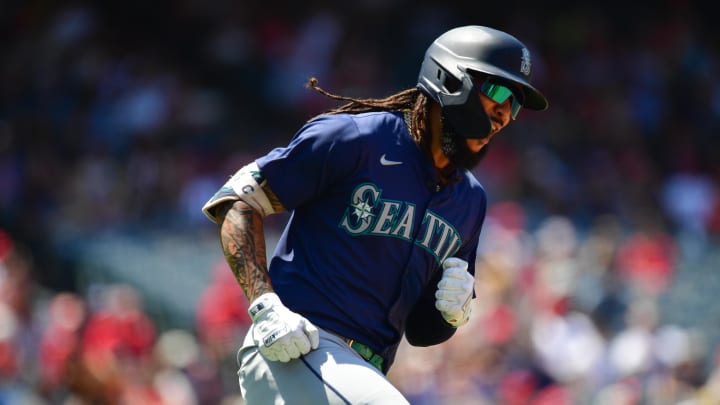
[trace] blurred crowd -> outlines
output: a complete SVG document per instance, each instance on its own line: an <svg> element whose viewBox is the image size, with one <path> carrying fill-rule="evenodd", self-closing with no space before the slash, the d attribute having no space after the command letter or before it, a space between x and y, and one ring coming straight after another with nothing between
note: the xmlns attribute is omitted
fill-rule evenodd
<svg viewBox="0 0 720 405"><path fill-rule="evenodd" d="M532 232L526 228L527 216L516 202L502 202L492 206L482 241L472 320L468 328L460 329L452 341L436 352L404 346L404 360L392 372L392 376L415 404L546 405L590 404L595 405L700 405L720 403L720 352L700 328L662 321L659 298L669 288L679 261L679 246L668 233L659 228L650 228L624 233L618 221L611 217L599 217L584 234L565 216L549 216Z"/></svg>
<svg viewBox="0 0 720 405"><path fill-rule="evenodd" d="M32 274L38 270L29 251L14 242L6 232L0 234L0 344L0 405L87 404L136 404L141 405L243 404L237 383L235 360L236 346L248 328L247 303L228 266L219 264L213 271L211 282L201 288L202 292L197 310L196 328L160 328L149 314L141 294L133 285L121 283L95 284L82 293L70 291L53 291L38 284Z"/></svg>
<svg viewBox="0 0 720 405"><path fill-rule="evenodd" d="M306 119L333 104L303 86L312 75L331 93L373 98L414 86L423 52L432 39L454 25L481 24L503 29L522 39L533 51L534 82L550 99L550 110L540 113L526 111L494 141L476 173L489 193L490 205L479 252L474 315L450 342L428 350L403 345L389 376L414 404L542 405L546 404L697 405L720 404L720 376L716 314L706 313L703 326L664 320L661 301L675 286L679 273L709 263L710 271L720 268L720 32L702 2L671 1L649 8L624 2L620 8L579 1L558 9L543 4L512 2L469 9L460 1L363 0L350 3L225 1L59 2L9 0L0 5L0 404L227 404L242 403L236 381L234 352L247 325L246 302L218 252L218 265L200 271L212 274L210 284L196 287L201 297L194 328L175 328L156 323L141 292L127 283L82 286L76 281L82 241L110 231L140 234L146 229L215 236L199 209L225 178L252 157L285 143ZM281 228L283 217L269 221L269 228ZM699 297L710 305L715 296Z"/></svg>

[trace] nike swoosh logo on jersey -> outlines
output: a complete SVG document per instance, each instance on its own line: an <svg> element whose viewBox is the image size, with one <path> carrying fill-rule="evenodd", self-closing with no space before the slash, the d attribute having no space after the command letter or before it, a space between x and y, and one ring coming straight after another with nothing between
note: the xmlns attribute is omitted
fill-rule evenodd
<svg viewBox="0 0 720 405"><path fill-rule="evenodd" d="M383 154L380 159L380 164L384 166L390 166L399 165L403 163L404 162L398 161L394 161L386 159L386 155L384 154Z"/></svg>

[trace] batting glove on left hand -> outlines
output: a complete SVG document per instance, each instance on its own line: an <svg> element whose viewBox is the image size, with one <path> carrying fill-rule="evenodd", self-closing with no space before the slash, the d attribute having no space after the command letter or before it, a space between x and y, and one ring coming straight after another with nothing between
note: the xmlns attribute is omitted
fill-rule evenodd
<svg viewBox="0 0 720 405"><path fill-rule="evenodd" d="M452 326L456 328L465 324L468 322L471 310L470 302L472 298L474 283L474 276L467 271L468 263L460 258L450 257L443 262L443 276L438 284L438 288L435 294L436 300L435 306L440 312L444 319Z"/></svg>
<svg viewBox="0 0 720 405"><path fill-rule="evenodd" d="M260 351L268 360L286 362L306 354L312 350L317 349L319 344L319 333L317 328L307 319L285 307L278 296L274 293L265 293L253 301L249 307L248 312L253 322L253 338Z"/></svg>

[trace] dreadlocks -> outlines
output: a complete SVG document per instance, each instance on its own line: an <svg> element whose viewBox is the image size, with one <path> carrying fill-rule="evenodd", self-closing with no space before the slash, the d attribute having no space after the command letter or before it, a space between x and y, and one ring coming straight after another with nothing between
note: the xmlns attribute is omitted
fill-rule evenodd
<svg viewBox="0 0 720 405"><path fill-rule="evenodd" d="M311 88L324 95L333 99L347 102L346 104L330 109L324 113L328 114L351 113L359 113L379 111L401 111L406 113L410 112L409 123L412 136L416 142L420 143L423 139L423 135L426 131L426 119L429 107L429 100L425 94L417 88L410 88L381 99L360 99L332 94L319 87L317 78L311 77L305 87Z"/></svg>

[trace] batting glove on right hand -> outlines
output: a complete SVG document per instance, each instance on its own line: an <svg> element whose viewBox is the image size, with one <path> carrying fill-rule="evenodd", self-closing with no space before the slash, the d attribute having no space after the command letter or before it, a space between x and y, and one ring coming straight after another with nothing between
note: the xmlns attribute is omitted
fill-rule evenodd
<svg viewBox="0 0 720 405"><path fill-rule="evenodd" d="M450 257L443 262L443 274L435 294L436 300L435 306L440 312L444 319L452 326L456 328L465 324L468 322L471 310L470 302L472 298L474 283L474 276L467 271L468 263L460 258Z"/></svg>
<svg viewBox="0 0 720 405"><path fill-rule="evenodd" d="M253 331L253 339L257 345L261 354L269 360L285 362L298 358L317 348L319 344L319 333L317 328L305 318L285 307L275 293L265 293L256 299L250 304L248 312L254 324Z"/></svg>

